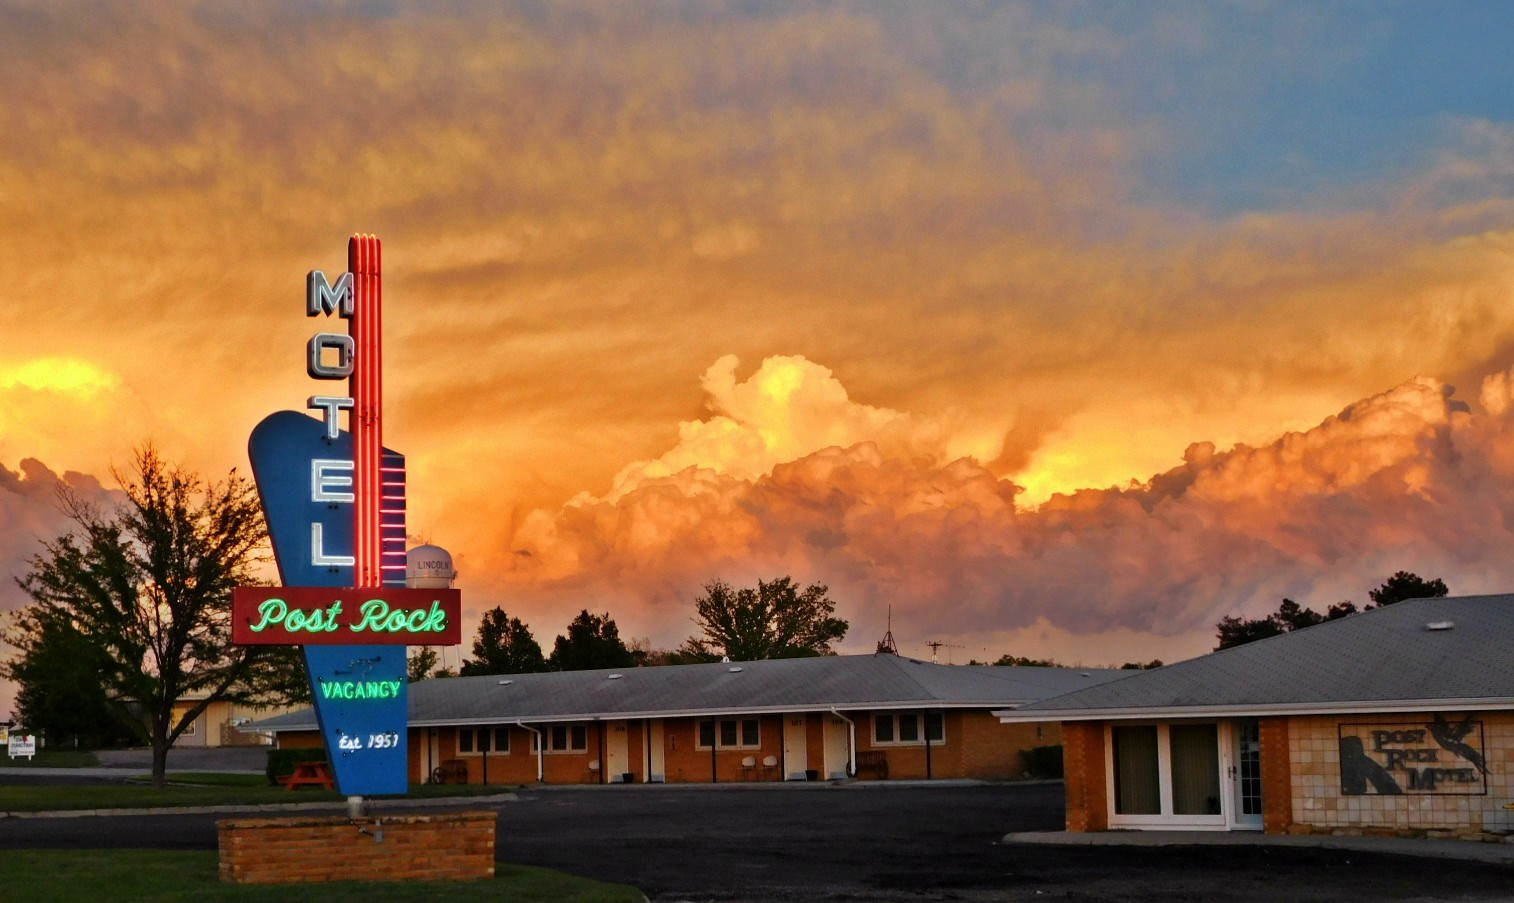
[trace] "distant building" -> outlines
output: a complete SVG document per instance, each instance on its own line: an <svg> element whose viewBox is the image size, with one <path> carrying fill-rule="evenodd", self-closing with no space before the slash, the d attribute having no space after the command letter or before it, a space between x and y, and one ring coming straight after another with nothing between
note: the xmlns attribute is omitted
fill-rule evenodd
<svg viewBox="0 0 1514 903"><path fill-rule="evenodd" d="M858 777L870 779L1017 778L1026 771L1020 751L1061 742L1057 724L1003 724L991 712L1098 684L1126 673L1111 670L939 665L886 654L566 672L430 679L409 686L409 754L412 783L439 777L489 783L602 783L774 781ZM321 745L313 714L308 710L256 723L257 730L276 733L280 747Z"/></svg>
<svg viewBox="0 0 1514 903"><path fill-rule="evenodd" d="M1269 833L1348 833L1463 836L1484 839L1514 830L1514 595L1411 600L1234 648L997 713L1007 726L1061 721L1064 747L1068 830L1153 829L1264 830Z"/></svg>
<svg viewBox="0 0 1514 903"><path fill-rule="evenodd" d="M284 706L259 706L223 700L212 701L194 720L175 742L174 748L238 746L270 746L274 743L272 735L247 730L245 726L258 719L268 718L295 711L300 707ZM174 725L191 708L206 697L202 696L185 696L174 703L172 717Z"/></svg>

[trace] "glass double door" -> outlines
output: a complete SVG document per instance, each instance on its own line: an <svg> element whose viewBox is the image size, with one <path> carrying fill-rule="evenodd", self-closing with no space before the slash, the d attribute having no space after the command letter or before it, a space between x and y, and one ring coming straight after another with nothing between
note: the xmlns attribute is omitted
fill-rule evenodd
<svg viewBox="0 0 1514 903"><path fill-rule="evenodd" d="M1183 722L1110 726L1111 826L1170 828L1249 828L1261 826L1260 747L1256 720L1232 722Z"/></svg>

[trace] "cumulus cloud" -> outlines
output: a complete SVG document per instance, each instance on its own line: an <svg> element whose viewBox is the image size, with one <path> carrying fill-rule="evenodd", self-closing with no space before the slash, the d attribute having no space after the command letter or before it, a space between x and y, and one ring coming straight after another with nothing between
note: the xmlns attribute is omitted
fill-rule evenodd
<svg viewBox="0 0 1514 903"><path fill-rule="evenodd" d="M748 379L737 382L738 359L735 355L725 355L708 368L701 381L712 417L680 423L678 445L656 459L627 465L616 477L609 498L615 500L653 479L697 467L746 481L771 473L775 466L828 447L849 447L865 441L880 444L891 457L937 459L945 450L942 426L897 411L855 403L831 370L799 356L775 356L767 358Z"/></svg>
<svg viewBox="0 0 1514 903"><path fill-rule="evenodd" d="M891 605L895 635L1030 635L1039 628L1077 636L1112 632L1193 640L1226 614L1268 611L1285 595L1321 606L1356 597L1401 567L1444 578L1460 593L1507 588L1514 572L1498 551L1512 541L1509 515L1514 509L1514 420L1509 373L1488 378L1477 413L1434 378L1418 378L1347 407L1313 427L1257 446L1193 443L1180 466L1128 486L1057 494L1035 509L1017 506L1019 487L971 458L943 460L892 452L873 440L808 450L753 476L693 466L663 475L644 472L620 493L530 515L511 541L517 553L511 592L523 599L606 586L655 631L679 631L689 601L707 579L750 580L782 573L830 584L844 614L873 625Z"/></svg>

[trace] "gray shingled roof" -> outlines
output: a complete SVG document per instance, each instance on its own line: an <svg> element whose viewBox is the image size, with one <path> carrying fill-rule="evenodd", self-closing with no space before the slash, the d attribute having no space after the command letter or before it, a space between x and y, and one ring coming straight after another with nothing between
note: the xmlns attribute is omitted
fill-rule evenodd
<svg viewBox="0 0 1514 903"><path fill-rule="evenodd" d="M1146 672L1139 672L1094 687L998 713L1008 721L1127 719L1158 716L1385 711L1446 708L1483 709L1514 707L1514 595L1490 595L1406 601Z"/></svg>
<svg viewBox="0 0 1514 903"><path fill-rule="evenodd" d="M941 665L884 654L534 674L498 675L425 680L409 686L409 722L413 726L531 722L828 710L993 707L1016 706L1112 680L1124 672L1100 669ZM310 730L316 726L312 710L304 710L250 724L243 729L271 731Z"/></svg>

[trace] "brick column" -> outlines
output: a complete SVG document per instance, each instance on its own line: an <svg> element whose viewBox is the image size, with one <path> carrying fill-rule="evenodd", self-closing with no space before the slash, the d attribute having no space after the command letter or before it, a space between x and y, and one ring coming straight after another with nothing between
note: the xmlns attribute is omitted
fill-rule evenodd
<svg viewBox="0 0 1514 903"><path fill-rule="evenodd" d="M1063 722L1062 729L1066 802L1066 830L1070 832L1108 831L1108 791L1105 785L1104 722Z"/></svg>
<svg viewBox="0 0 1514 903"><path fill-rule="evenodd" d="M1260 759L1262 779L1263 832L1270 834L1284 834L1293 823L1288 719L1284 716L1259 719Z"/></svg>

